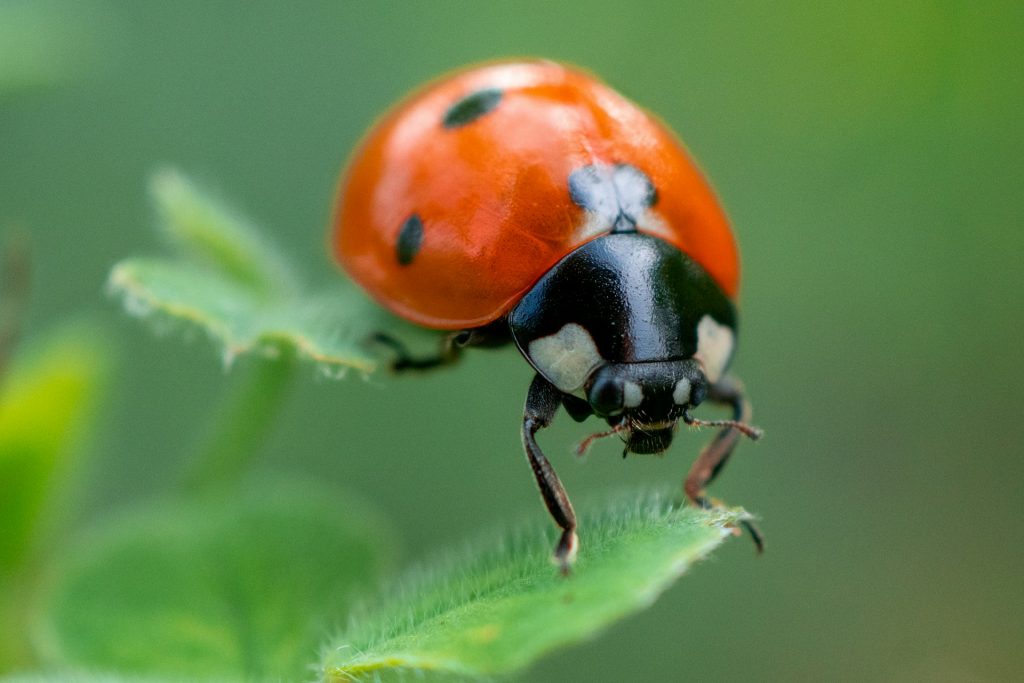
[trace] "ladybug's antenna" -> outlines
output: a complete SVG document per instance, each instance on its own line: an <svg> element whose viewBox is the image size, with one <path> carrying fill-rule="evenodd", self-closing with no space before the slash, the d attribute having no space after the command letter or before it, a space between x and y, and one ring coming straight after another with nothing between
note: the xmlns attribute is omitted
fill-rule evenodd
<svg viewBox="0 0 1024 683"><path fill-rule="evenodd" d="M620 423L611 429L605 431L592 434L579 442L575 448L575 452L578 457L584 456L596 440L612 436L628 429L626 423Z"/></svg>
<svg viewBox="0 0 1024 683"><path fill-rule="evenodd" d="M695 427L725 427L734 428L752 440L757 442L763 435L763 430L759 428L737 420L703 420L692 417L688 412L684 412L683 419L686 424Z"/></svg>

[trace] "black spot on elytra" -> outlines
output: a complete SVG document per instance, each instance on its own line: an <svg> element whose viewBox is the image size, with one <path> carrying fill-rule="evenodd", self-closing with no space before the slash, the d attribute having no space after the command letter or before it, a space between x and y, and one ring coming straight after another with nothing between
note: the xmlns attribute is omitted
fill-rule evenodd
<svg viewBox="0 0 1024 683"><path fill-rule="evenodd" d="M650 179L644 172L632 165L620 163L615 165L603 164L593 164L581 167L573 171L568 178L568 188L572 201L585 210L599 215L607 221L613 232L635 232L637 219L643 211L657 202L657 191Z"/></svg>
<svg viewBox="0 0 1024 683"><path fill-rule="evenodd" d="M396 245L396 257L399 264L405 266L410 264L418 253L422 245L423 235L423 224L418 215L414 213L404 222L399 233Z"/></svg>
<svg viewBox="0 0 1024 683"><path fill-rule="evenodd" d="M464 126L493 110L499 103L503 95L502 90L495 88L487 88L476 91L465 96L450 106L443 119L443 126L450 129Z"/></svg>

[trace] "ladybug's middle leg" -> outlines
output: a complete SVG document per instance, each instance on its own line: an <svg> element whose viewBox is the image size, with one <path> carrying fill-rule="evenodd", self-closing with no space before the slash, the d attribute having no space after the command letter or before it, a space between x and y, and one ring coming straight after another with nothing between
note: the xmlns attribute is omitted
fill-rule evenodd
<svg viewBox="0 0 1024 683"><path fill-rule="evenodd" d="M575 531L577 525L575 513L565 490L556 473L536 442L535 435L540 429L550 425L561 404L562 395L555 387L538 374L531 383L525 405L522 432L523 445L542 497L551 515L563 532L556 546L554 556L563 574L568 574L576 554L578 543Z"/></svg>
<svg viewBox="0 0 1024 683"><path fill-rule="evenodd" d="M705 509L713 507L713 503L706 496L705 489L719 474L731 455L744 432L739 428L729 425L717 433L714 438L701 452L691 469L684 483L684 491L692 503L698 507ZM741 383L731 377L726 377L709 387L708 399L716 403L727 405L732 408L732 420L749 430L747 435L758 439L761 431L745 427L751 416L751 406L744 396ZM740 523L749 533L756 546L758 553L763 552L764 540L762 533L752 522L745 520ZM687 415L683 416L686 422L693 424L697 422Z"/></svg>

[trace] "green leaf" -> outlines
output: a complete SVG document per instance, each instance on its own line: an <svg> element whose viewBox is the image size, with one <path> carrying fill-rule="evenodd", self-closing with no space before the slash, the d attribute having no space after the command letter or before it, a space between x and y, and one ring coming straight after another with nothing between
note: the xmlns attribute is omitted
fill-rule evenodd
<svg viewBox="0 0 1024 683"><path fill-rule="evenodd" d="M190 680L226 678L304 680L316 655L316 647L339 615L333 605L348 606L356 588L371 581L390 560L389 536L374 514L345 495L318 485L274 481L228 497L171 502L126 512L78 539L48 582L33 636L43 660L58 666L185 677Z"/></svg>
<svg viewBox="0 0 1024 683"><path fill-rule="evenodd" d="M108 370L109 359L98 331L86 325L65 327L46 339L23 345L23 349L34 348L31 353L18 356L0 394L0 578L17 571L48 521L48 502L52 504L74 463L74 456L93 416L95 404Z"/></svg>
<svg viewBox="0 0 1024 683"><path fill-rule="evenodd" d="M538 530L500 536L489 548L413 572L380 600L378 606L366 609L351 620L352 627L328 644L323 661L325 680L338 683L406 672L430 672L465 677L480 677L511 673L528 665L548 651L586 638L631 613L646 607L694 562L704 557L734 531L737 524L748 516L742 510L706 511L674 506L661 496L649 494L631 502L621 501L598 513L581 515L581 551L572 575L564 579L549 560L553 541Z"/></svg>
<svg viewBox="0 0 1024 683"><path fill-rule="evenodd" d="M299 358L314 362L327 376L341 376L349 369L370 373L381 363L385 349L368 347L366 340L375 332L386 332L417 353L437 350L438 333L414 327L372 304L359 290L339 277L337 284L326 291L312 291L302 285L281 250L233 211L199 190L196 185L175 171L163 171L156 175L152 188L165 233L179 252L174 258L129 258L114 266L109 279L109 290L122 299L129 312L163 327L179 325L202 330L221 345L227 362L241 354L256 352L273 357L294 351Z"/></svg>
<svg viewBox="0 0 1024 683"><path fill-rule="evenodd" d="M295 277L278 248L261 235L232 209L208 196L200 193L195 185L177 170L165 169L155 174L151 182L151 193L155 201L165 235L181 250L229 279L237 281L251 292L271 297L283 297L291 293L295 286Z"/></svg>

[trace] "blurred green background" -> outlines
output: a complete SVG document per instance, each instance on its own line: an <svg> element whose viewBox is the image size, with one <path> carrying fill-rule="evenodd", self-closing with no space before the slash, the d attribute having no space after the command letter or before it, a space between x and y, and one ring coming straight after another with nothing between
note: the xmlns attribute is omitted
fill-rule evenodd
<svg viewBox="0 0 1024 683"><path fill-rule="evenodd" d="M159 249L144 185L154 167L173 162L244 209L306 265L314 282L337 277L322 248L338 171L365 129L383 109L421 82L466 63L504 56L539 55L583 65L665 119L685 140L711 177L735 223L744 258L741 349L735 369L748 385L765 440L743 445L712 492L759 514L770 545L758 560L746 541L731 543L647 611L590 643L557 653L526 675L527 680L1019 680L1024 674L1024 546L1018 536L1024 511L1024 403L1022 399L1024 247L1021 195L1024 179L1024 4L1017 2L722 3L520 2L22 2L6 0L0 32L0 157L0 226L27 228L35 255L27 340L63 320L91 311L111 326L121 359L83 497L88 512L152 495L174 474L229 385L215 349L203 339L156 338L102 296L103 282L116 259ZM480 351L454 369L423 377L330 381L304 373L268 441L260 466L310 473L363 492L394 520L411 559L506 520L545 514L519 447L518 427L530 370L514 352ZM542 439L570 492L580 500L629 484L681 481L703 440L684 434L665 458L621 457L615 444L600 444L582 464L568 450L587 431L564 417Z"/></svg>

